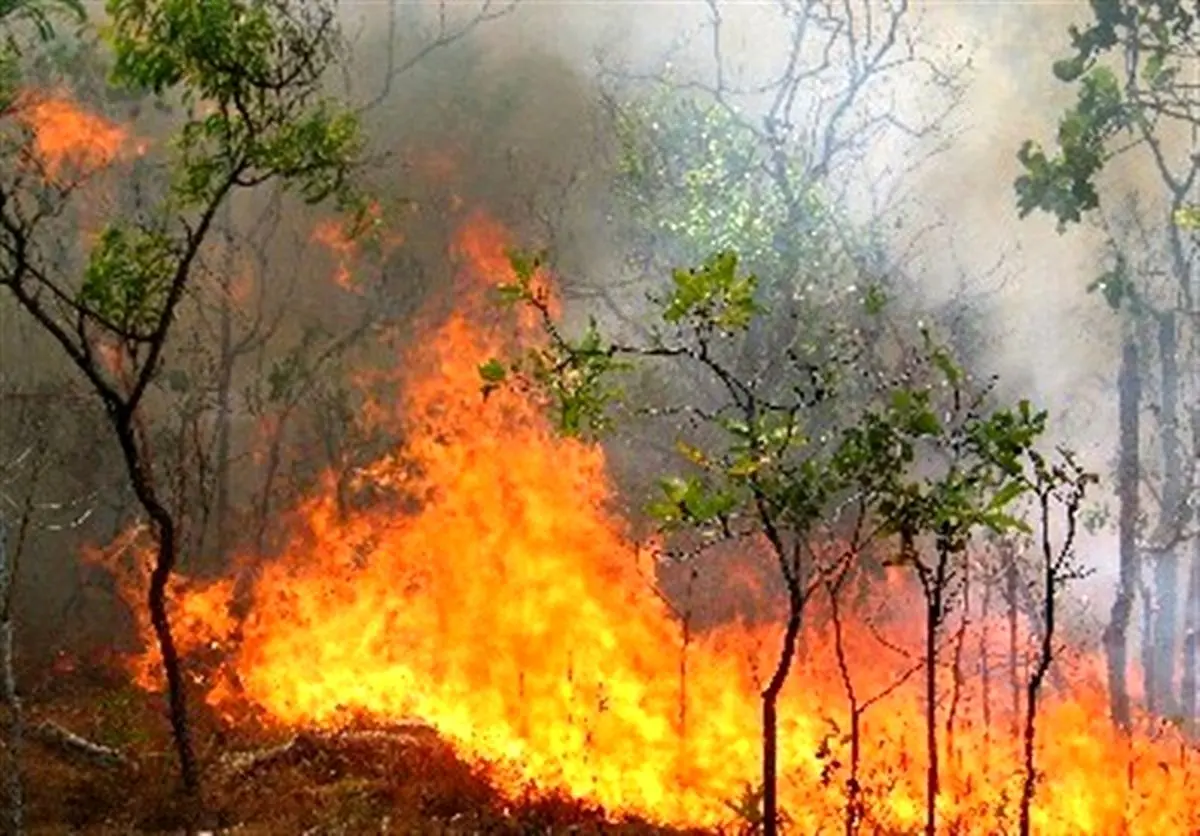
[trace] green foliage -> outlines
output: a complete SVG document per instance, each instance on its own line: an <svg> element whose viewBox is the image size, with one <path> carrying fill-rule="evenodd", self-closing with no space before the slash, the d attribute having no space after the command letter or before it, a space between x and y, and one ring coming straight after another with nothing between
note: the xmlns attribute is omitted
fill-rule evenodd
<svg viewBox="0 0 1200 836"><path fill-rule="evenodd" d="M248 0L109 0L105 38L113 53L110 81L116 86L138 94L178 94L190 111L174 140L171 191L158 216L136 226L122 220L109 225L94 248L76 300L107 326L139 340L163 336L157 324L169 318L215 212L231 190L276 181L311 204L332 199L351 216L347 229L357 234L370 232L378 225L370 203L350 182L362 148L357 118L350 112L319 96L324 71L336 53L337 40L328 8L278 0L255 2Z"/></svg>
<svg viewBox="0 0 1200 836"><path fill-rule="evenodd" d="M1114 265L1089 284L1087 288L1088 292L1100 292L1109 306L1114 310L1119 310L1124 302L1136 304L1138 300L1136 288L1132 280L1128 261L1124 254L1117 252L1114 259Z"/></svg>
<svg viewBox="0 0 1200 836"><path fill-rule="evenodd" d="M1085 213L1100 206L1095 180L1110 156L1106 143L1121 130L1130 128L1131 116L1113 71L1101 66L1092 69L1080 79L1081 88L1076 105L1065 113L1058 124L1058 152L1050 156L1035 142L1027 140L1018 151L1018 159L1025 171L1015 182L1019 214L1023 218L1037 209L1057 216L1060 231L1070 222L1079 222Z"/></svg>
<svg viewBox="0 0 1200 836"><path fill-rule="evenodd" d="M754 302L758 281L755 275L737 276L738 255L731 251L723 251L709 258L699 269L675 270L672 277L674 288L666 304L662 316L667 323L676 324L686 320L699 327L710 326L723 331L744 331L761 308Z"/></svg>
<svg viewBox="0 0 1200 836"><path fill-rule="evenodd" d="M1041 461L1034 448L1046 428L1047 415L1023 401L1012 408L983 409L989 392L967 393L968 377L946 349L924 329L907 373L896 382L875 390L863 405L837 410L836 424L817 424L815 417L821 404L847 395L837 381L857 378L860 345L835 329L814 336L829 348L820 368L794 367L793 400L783 402L764 396L721 363L710 337L746 327L762 310L753 303L753 277L738 278L736 254L716 254L701 269L675 272L675 291L662 301L661 319L674 330L647 346L619 346L601 339L593 321L581 339L564 338L528 281L529 265L508 298L527 302L541 312L551 345L510 366L494 359L479 368L486 393L519 377L533 380L558 408L560 428L566 433L608 425L603 411L615 390L606 380L617 368L615 358L641 359L666 358L699 366L722 384L727 399L716 409L701 410L698 403L688 405L707 427L702 447L682 439L676 446L691 473L661 479L659 496L647 509L666 531L689 529L709 539L760 530L782 551L783 536L802 541L818 526L833 521L849 501L874 518L881 535L898 535L905 544L931 534L948 554L961 552L974 534L1030 530L1012 509L1035 488L1031 469Z"/></svg>
<svg viewBox="0 0 1200 836"><path fill-rule="evenodd" d="M115 55L110 81L119 86L162 94L175 89L193 114L173 143L178 156L173 185L174 196L182 208L203 206L219 198L231 179L240 185L253 185L276 178L311 204L335 197L341 205L362 208L348 181L362 147L358 119L346 108L318 96L323 72L337 55L338 42L332 27L332 11L315 2L309 9L288 0L257 2L246 0L109 0L107 37Z"/></svg>
<svg viewBox="0 0 1200 836"><path fill-rule="evenodd" d="M13 38L13 28L22 24L31 24L39 41L50 42L56 37L55 18L64 18L80 24L87 20L86 10L82 0L0 0L0 27L4 28L9 38Z"/></svg>
<svg viewBox="0 0 1200 836"><path fill-rule="evenodd" d="M1196 15L1176 0L1091 0L1092 21L1084 28L1073 26L1068 29L1074 54L1054 63L1053 74L1062 82L1078 86L1077 102L1063 114L1058 126L1058 151L1049 155L1034 141L1025 141L1017 154L1024 171L1014 183L1021 217L1040 209L1056 216L1061 230L1101 204L1095 179L1116 152L1113 140L1123 133L1145 139L1156 130L1161 116L1176 118L1185 110L1172 103L1191 94L1178 86L1195 34ZM1123 64L1120 77L1110 65L1114 58Z"/></svg>
<svg viewBox="0 0 1200 836"><path fill-rule="evenodd" d="M1180 228L1193 231L1200 230L1200 206L1190 204L1177 209L1173 214L1172 220Z"/></svg>
<svg viewBox="0 0 1200 836"><path fill-rule="evenodd" d="M615 183L618 199L629 212L635 251L662 254L670 263L699 264L715 252L738 251L744 264L771 282L759 288L770 297L791 295L801 280L838 281L854 269L845 247L849 225L833 211L814 183L804 182L802 160L776 157L749 125L724 105L697 96L683 95L666 84L619 106L617 117L621 150Z"/></svg>
<svg viewBox="0 0 1200 836"><path fill-rule="evenodd" d="M595 435L604 431L612 424L607 414L609 405L621 395L620 389L610 381L613 373L627 369L629 365L616 357L616 348L603 340L594 319L590 320L581 337L574 341L564 340L552 319L543 293L533 282L544 260L544 255L513 251L508 254L516 281L500 285L497 290L501 302L506 305L526 304L538 311L551 339L548 345L530 349L522 360L509 366L494 358L479 366L485 397L511 378L510 371L529 378L549 396L559 430L568 435Z"/></svg>
<svg viewBox="0 0 1200 836"><path fill-rule="evenodd" d="M164 233L113 224L102 233L90 256L78 298L79 303L122 334L138 339L148 338L159 321L162 306L178 268L179 246Z"/></svg>
<svg viewBox="0 0 1200 836"><path fill-rule="evenodd" d="M86 21L86 10L81 0L0 0L0 112L7 111L20 85L22 65L27 53L25 46L29 39L23 36L28 26L32 28L34 42L43 49L55 40L57 32L54 21L60 17L81 24Z"/></svg>

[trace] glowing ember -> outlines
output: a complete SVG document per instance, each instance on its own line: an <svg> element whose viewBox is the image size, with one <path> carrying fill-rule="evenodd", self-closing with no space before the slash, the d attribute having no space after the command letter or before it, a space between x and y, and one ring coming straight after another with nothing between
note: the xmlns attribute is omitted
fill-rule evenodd
<svg viewBox="0 0 1200 836"><path fill-rule="evenodd" d="M646 580L656 572L650 555L634 547L613 506L602 450L555 435L536 404L509 389L481 399L478 365L506 348L486 292L487 288L510 280L503 229L481 213L469 218L454 248L464 261L456 310L400 364L415 371L392 415L407 444L360 474L363 480L419 501L419 512L386 505L339 515L333 484L298 510L299 524L281 556L263 566L254 585L252 607L223 679L211 687L209 702L233 714L251 705L282 725L325 728L361 715L381 721L416 715L435 727L465 757L492 762L500 789L515 793L530 784L666 823L716 825L734 818L726 805L759 777L759 683L774 662L779 631L731 622L685 640L683 627ZM1109 728L1102 692L1078 671L1063 668L1080 682L1072 698L1051 697L1043 713L1034 831L1041 834L1188 833L1200 829L1200 783L1193 780L1196 756L1169 735L1124 741ZM860 782L867 819L862 832L914 832L923 824L924 731L918 655L908 656L881 643L864 619L883 625L898 647L919 647L919 619L885 621L883 603L844 614L850 672L860 703L884 694L862 717ZM830 832L843 821L850 759L845 687L825 624L805 637L804 657L781 704L782 801L796 833ZM984 716L978 641L962 655L969 682L960 686L951 750L945 755L943 824L958 833L991 834L1014 830L1021 759L998 694ZM180 582L174 590L175 625L185 652L227 640L233 629L226 607L231 587ZM902 613L906 586L894 576L880 581L888 611ZM151 686L154 654L137 659L139 682ZM759 585L752 573L735 570L737 584L752 592ZM130 576L135 612L141 612L140 578ZM534 338L524 322L516 339Z"/></svg>

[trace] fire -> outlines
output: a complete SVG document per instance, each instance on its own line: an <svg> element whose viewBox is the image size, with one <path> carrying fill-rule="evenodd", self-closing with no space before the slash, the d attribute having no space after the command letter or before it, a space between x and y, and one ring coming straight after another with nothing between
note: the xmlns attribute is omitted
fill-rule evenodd
<svg viewBox="0 0 1200 836"><path fill-rule="evenodd" d="M501 791L562 791L618 812L671 824L714 826L731 821L729 806L759 774L759 693L777 654L778 629L734 620L691 633L647 580L655 576L654 554L635 545L619 514L602 449L556 435L536 401L507 388L481 399L478 365L516 341L536 338L529 321L506 334L489 299L489 287L511 280L504 228L481 212L468 217L453 248L462 260L455 310L404 358L404 395L398 403L373 405L403 430L405 444L358 475L383 495L368 508L340 512L333 483L295 510L296 525L281 555L259 566L238 641L228 609L232 584L179 581L173 589L174 624L184 653L227 644L227 677L212 684L208 702L234 716L250 705L281 726L327 727L364 717L379 722L417 716L437 729L465 758L489 762ZM829 832L844 820L850 761L846 676L862 706L860 784L867 818L862 832L915 832L923 824L924 733L919 650L919 619L888 618L910 590L892 575L883 601L843 613L848 671L838 667L827 613L815 602L802 653L780 707L781 797L795 833ZM1200 829L1200 782L1195 782L1196 754L1168 733L1122 739L1108 725L1103 694L1082 672L1066 667L1077 683L1071 694L1050 692L1042 715L1034 831L1041 834L1186 833ZM946 735L952 674L942 673L948 696L937 721L944 742L942 821L962 834L1013 831L1022 765L1001 683L984 695L978 672L982 654L1000 655L974 639L961 652L969 677L955 688L953 735ZM156 687L154 653L136 658L139 682ZM736 568L733 582L752 592L760 587L757 574ZM144 578L126 575L126 589L143 589ZM549 275L541 273L538 286L550 295ZM954 652L951 624L943 657Z"/></svg>
<svg viewBox="0 0 1200 836"><path fill-rule="evenodd" d="M48 181L61 183L68 168L77 169L80 174L87 175L107 166L131 149L129 133L126 129L81 109L65 94L46 94L24 93L14 105L14 112L33 134L32 149L42 166ZM138 143L131 147L134 153L144 153L144 144Z"/></svg>
<svg viewBox="0 0 1200 836"><path fill-rule="evenodd" d="M353 273L353 263L360 254L360 243L351 233L344 222L336 220L324 220L317 224L311 236L311 240L327 248L336 261L334 280L342 289L353 292L361 292ZM404 240L403 235L392 233L383 236L380 242L385 254L402 244ZM378 224L382 222L382 209L377 202L369 207L367 218L369 223Z"/></svg>

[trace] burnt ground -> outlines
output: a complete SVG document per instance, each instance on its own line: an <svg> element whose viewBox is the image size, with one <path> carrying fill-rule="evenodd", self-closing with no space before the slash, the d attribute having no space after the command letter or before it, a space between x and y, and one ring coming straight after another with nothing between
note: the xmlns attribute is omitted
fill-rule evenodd
<svg viewBox="0 0 1200 836"><path fill-rule="evenodd" d="M132 686L122 673L100 668L58 672L25 694L25 722L30 738L22 749L28 834L73 834L182 833L190 819L201 828L250 836L296 834L544 834L548 833L683 834L637 821L609 822L602 811L564 798L505 799L496 793L487 768L465 763L430 730L418 727L383 729L358 728L334 735L294 735L264 728L251 721L229 724L207 711L196 697L191 702L195 745L205 773L204 812L198 822L179 801L177 764L171 747L163 699ZM46 739L45 722L125 756L125 764L111 763Z"/></svg>

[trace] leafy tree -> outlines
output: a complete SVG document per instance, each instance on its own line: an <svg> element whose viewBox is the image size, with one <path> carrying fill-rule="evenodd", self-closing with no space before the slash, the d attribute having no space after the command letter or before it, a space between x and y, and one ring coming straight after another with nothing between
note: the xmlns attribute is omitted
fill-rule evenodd
<svg viewBox="0 0 1200 836"><path fill-rule="evenodd" d="M888 374L863 361L871 358L863 331L843 323L829 325L807 346L796 347L786 356L788 386L765 389L760 380L740 378L730 365L755 318L764 315L754 274L742 274L735 253L723 250L694 269L673 271L670 291L657 301L662 324L645 344L617 344L603 337L593 321L578 339L567 338L552 317L543 288L535 281L540 259L514 255L515 282L500 289L507 301L527 304L540 313L549 341L513 361L492 360L480 367L484 394L511 381L544 392L564 433L593 435L610 427L609 404L621 395L614 376L641 363L684 362L709 377L724 396L712 404L698 397L646 407L647 411L690 419L677 447L684 465L679 475L664 479L650 511L666 535L687 531L706 544L732 540L764 544L773 556L786 590L787 610L780 654L762 693L762 822L767 833L775 833L782 815L778 808L777 702L792 667L808 601L814 591L845 572L869 544L882 537L899 539L897 564L911 567L925 595L929 761L927 834L934 834L939 787L936 709L939 630L954 599L957 580L971 536L982 531L1005 532L1026 527L1010 513L1010 506L1035 488L1025 473L1047 418L1024 401L1015 409L987 408L987 390L970 395L965 374L927 331L916 348L899 339L890 346L901 358ZM842 543L831 555L815 546L822 533L837 535ZM853 788L847 815L852 828L857 826ZM862 302L880 317L879 304L868 295Z"/></svg>
<svg viewBox="0 0 1200 836"><path fill-rule="evenodd" d="M338 58L339 40L334 11L328 4L277 0L109 0L104 35L112 54L111 83L128 90L180 103L184 109L165 160L168 183L147 212L109 219L80 269L52 257L52 243L63 231L55 226L55 215L82 197L87 172L70 182L31 180L17 161L31 158L35 133L18 104L22 78L9 78L3 99L17 103L3 111L4 163L0 164L0 283L66 354L99 396L123 453L131 485L152 526L158 545L147 601L166 675L173 733L185 789L193 793L199 789L199 776L188 729L183 679L167 614L165 591L179 555L178 525L152 475L152 447L138 427L147 394L156 378L178 314L210 242L218 212L234 192L277 183L308 204L330 201L364 219L365 205L352 183L361 144L356 117L322 95L325 71Z"/></svg>
<svg viewBox="0 0 1200 836"><path fill-rule="evenodd" d="M1090 21L1069 29L1071 53L1053 65L1054 76L1077 89L1076 102L1060 117L1054 150L1028 139L1017 153L1024 170L1015 183L1017 206L1022 217L1037 211L1054 215L1061 230L1099 215L1108 233L1112 267L1089 286L1122 315L1125 338L1119 382L1122 416L1117 490L1121 511L1121 578L1106 635L1113 716L1121 726L1130 722L1125 676L1126 634L1138 588L1142 551L1149 558L1154 574L1152 598L1143 601L1148 627L1144 658L1148 707L1171 714L1180 709L1189 724L1196 717L1197 617L1189 614L1183 656L1182 708L1177 709L1175 686L1180 546L1193 539L1187 610L1200 608L1200 546L1188 531L1194 514L1187 499L1195 484L1195 449L1188 451L1183 428L1190 412L1193 439L1200 430L1200 381L1189 370L1197 368L1195 245L1193 190L1200 168L1190 137L1200 125L1200 111L1189 82L1200 66L1195 9L1173 0L1139 2L1092 0ZM1120 194L1103 183L1103 175L1118 159L1135 153L1156 172L1161 190L1147 201L1120 201ZM1141 399L1156 396L1153 425L1158 441L1154 465L1139 473L1139 448L1147 427L1139 419ZM1158 511L1148 537L1138 543L1142 476L1151 477Z"/></svg>

